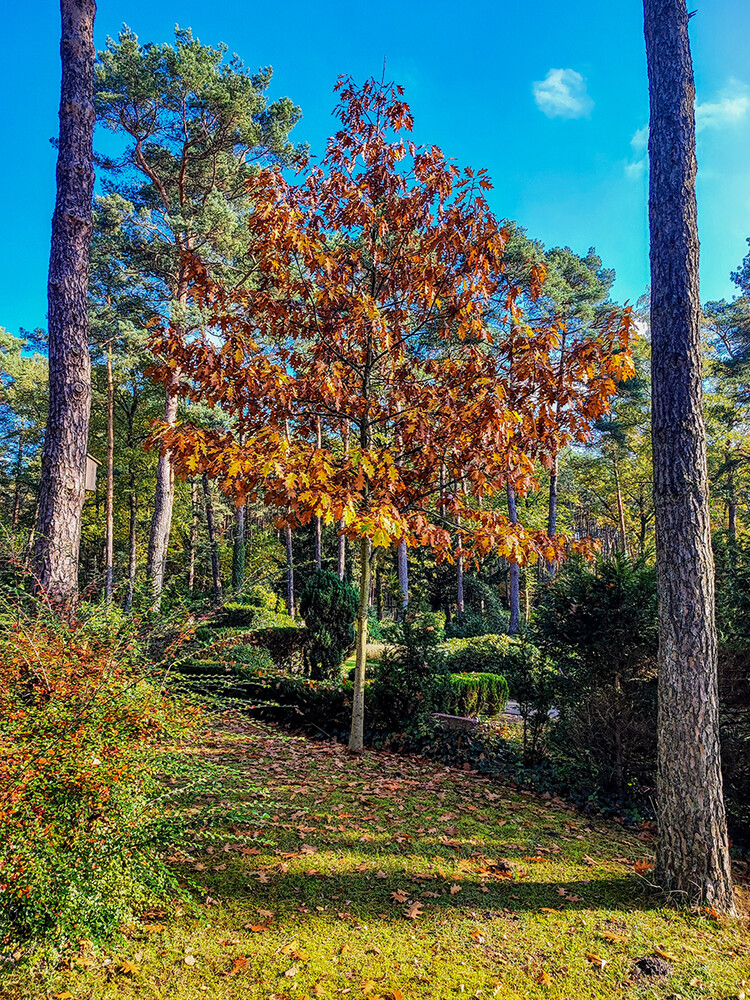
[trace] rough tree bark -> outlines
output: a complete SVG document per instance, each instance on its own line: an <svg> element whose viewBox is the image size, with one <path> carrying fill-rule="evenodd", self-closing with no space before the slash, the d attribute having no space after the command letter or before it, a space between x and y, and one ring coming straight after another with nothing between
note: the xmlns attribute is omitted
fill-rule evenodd
<svg viewBox="0 0 750 1000"><path fill-rule="evenodd" d="M76 597L82 512L85 495L85 470L91 396L87 301L94 179L92 141L95 120L93 74L95 51L92 32L96 10L95 0L61 0L61 50L62 72L56 203L53 217L48 287L49 373L49 413L42 457L41 485L34 552L34 564L39 587L54 603L65 604Z"/></svg>
<svg viewBox="0 0 750 1000"><path fill-rule="evenodd" d="M702 903L724 912L734 912L719 750L716 631L714 621L713 564L710 533L705 428L702 399L698 272L699 254L695 192L695 149L694 90L686 0L643 0L651 112L649 147L650 171L649 209L651 241L652 428L659 607L658 824L656 875L662 887L687 903Z"/></svg>

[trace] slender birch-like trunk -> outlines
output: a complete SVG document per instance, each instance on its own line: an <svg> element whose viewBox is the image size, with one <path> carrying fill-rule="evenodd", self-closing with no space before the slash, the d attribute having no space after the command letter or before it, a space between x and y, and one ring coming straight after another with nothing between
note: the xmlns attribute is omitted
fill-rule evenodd
<svg viewBox="0 0 750 1000"><path fill-rule="evenodd" d="M356 661L352 699L352 718L349 742L348 746L351 751L359 752L363 749L366 652L368 629L369 600L371 577L370 546L369 539L363 538L360 543L360 576L359 599L356 623Z"/></svg>
<svg viewBox="0 0 750 1000"><path fill-rule="evenodd" d="M509 564L509 599L510 617L508 629L508 634L514 636L517 632L520 624L520 567L517 561L510 559ZM510 523L514 525L518 524L518 518L515 491L509 483L507 489L507 497Z"/></svg>

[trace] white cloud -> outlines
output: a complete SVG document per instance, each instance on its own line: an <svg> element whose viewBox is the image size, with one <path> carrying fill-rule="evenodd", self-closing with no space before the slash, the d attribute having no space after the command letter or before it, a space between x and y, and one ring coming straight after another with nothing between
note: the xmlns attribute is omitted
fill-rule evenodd
<svg viewBox="0 0 750 1000"><path fill-rule="evenodd" d="M696 131L712 128L718 129L735 124L745 119L750 111L750 88L740 81L732 78L727 85L719 94L717 100L710 102L696 102Z"/></svg>
<svg viewBox="0 0 750 1000"><path fill-rule="evenodd" d="M641 178L647 169L647 157L643 157L639 159L625 164L625 173L628 178L635 179Z"/></svg>
<svg viewBox="0 0 750 1000"><path fill-rule="evenodd" d="M549 117L558 117L570 119L588 116L593 108L594 102L587 93L585 80L582 75L571 69L550 69L544 80L534 82L532 88L535 101L540 110Z"/></svg>
<svg viewBox="0 0 750 1000"><path fill-rule="evenodd" d="M639 152L645 150L648 144L649 130L648 123L635 132L630 141L630 144L634 151Z"/></svg>

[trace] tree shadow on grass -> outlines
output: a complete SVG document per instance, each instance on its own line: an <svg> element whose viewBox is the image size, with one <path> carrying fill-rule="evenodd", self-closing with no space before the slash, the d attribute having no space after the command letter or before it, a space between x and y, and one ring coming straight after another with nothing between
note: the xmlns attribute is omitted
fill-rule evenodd
<svg viewBox="0 0 750 1000"><path fill-rule="evenodd" d="M452 912L472 913L481 918L531 911L562 914L572 911L608 910L641 912L659 909L665 905L664 898L643 882L630 877L611 877L587 880L573 879L563 882L533 881L529 878L487 879L476 873L437 874L416 878L406 873L388 873L386 878L376 875L377 869L327 874L313 868L302 871L281 872L263 868L265 882L259 880L259 871L247 868L241 863L227 864L227 871L211 875L205 882L207 893L227 903L241 903L294 913L295 919L306 912L344 912L362 920L373 920L384 914L400 919L406 902L418 900L424 904L425 911L444 916Z"/></svg>

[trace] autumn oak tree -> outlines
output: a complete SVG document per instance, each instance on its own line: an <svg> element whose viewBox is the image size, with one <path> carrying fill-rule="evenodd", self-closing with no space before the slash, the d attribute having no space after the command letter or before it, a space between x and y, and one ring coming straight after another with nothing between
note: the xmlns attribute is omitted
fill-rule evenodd
<svg viewBox="0 0 750 1000"><path fill-rule="evenodd" d="M184 475L208 471L238 503L258 497L285 514L286 523L333 522L359 546L360 576L356 663L350 748L360 750L363 744L365 657L371 572L378 551L399 544L430 546L439 559L454 559L457 547L467 561L497 551L522 563L530 558L561 559L567 541L528 532L483 498L503 493L509 483L521 494L535 484L535 461L543 441L532 401L545 397L534 363L523 369L525 407L514 410L484 313L492 296L508 283L502 273L505 238L482 196L489 183L484 172L460 171L435 147L417 147L406 138L413 120L399 88L370 80L360 88L344 78L339 82L341 130L330 140L325 157L294 182L278 171L262 171L248 183L255 207L249 219L248 280L241 290L227 290L196 257L191 259L192 292L208 320L203 336L188 341L165 329L153 344L162 361L154 375L165 383L180 371L185 394L232 415L232 426L220 431L190 425L162 426L159 439ZM601 388L602 407L615 385L609 378ZM506 287L507 307L514 309L514 290Z"/></svg>

